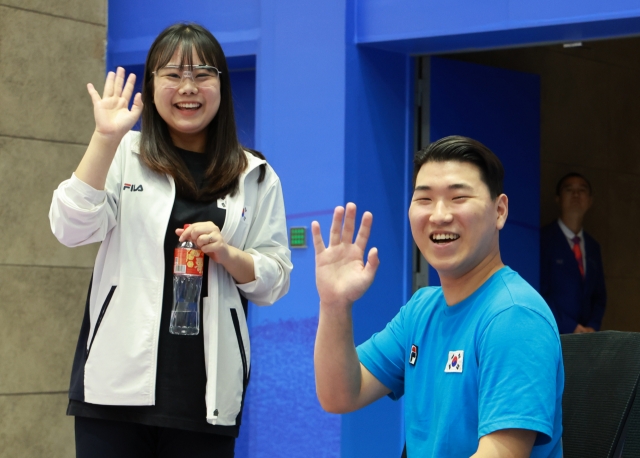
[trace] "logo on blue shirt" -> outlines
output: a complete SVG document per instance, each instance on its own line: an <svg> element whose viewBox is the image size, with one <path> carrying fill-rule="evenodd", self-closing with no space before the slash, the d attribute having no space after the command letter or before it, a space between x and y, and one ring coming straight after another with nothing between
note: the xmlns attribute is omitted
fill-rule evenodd
<svg viewBox="0 0 640 458"><path fill-rule="evenodd" d="M409 360L409 364L414 365L415 365L418 355L418 346L414 344L412 344L411 349Z"/></svg>

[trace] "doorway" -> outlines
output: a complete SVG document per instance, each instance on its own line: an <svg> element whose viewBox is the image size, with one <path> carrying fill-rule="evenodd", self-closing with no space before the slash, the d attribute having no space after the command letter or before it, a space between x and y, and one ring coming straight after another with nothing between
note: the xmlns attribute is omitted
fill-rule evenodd
<svg viewBox="0 0 640 458"><path fill-rule="evenodd" d="M640 270L640 239L635 233L640 224L640 89L640 36L616 39L499 50L441 55L437 57L447 60L536 75L540 79L539 132L539 206L538 229L556 219L555 188L557 180L567 172L577 171L592 181L595 202L585 218L585 229L601 244L608 297L602 329L640 331ZM421 107L422 124L428 116ZM415 255L418 273L420 273L419 257ZM414 276L414 284L426 279ZM421 57L422 66L428 57Z"/></svg>

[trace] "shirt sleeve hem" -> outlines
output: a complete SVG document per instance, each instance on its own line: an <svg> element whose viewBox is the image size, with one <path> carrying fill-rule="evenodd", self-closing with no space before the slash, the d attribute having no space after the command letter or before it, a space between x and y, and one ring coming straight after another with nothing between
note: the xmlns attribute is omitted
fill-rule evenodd
<svg viewBox="0 0 640 458"><path fill-rule="evenodd" d="M542 438L537 438L535 445L543 445L551 441L553 434L553 427L550 423L529 417L511 417L509 418L505 418L481 425L478 430L478 439L493 432L505 429L522 429L534 431L545 436Z"/></svg>
<svg viewBox="0 0 640 458"><path fill-rule="evenodd" d="M395 391L391 388L394 384L389 382L393 381L387 377L366 355L359 348L357 349L360 362L380 383L390 390L388 397L395 401L399 399L403 396L404 392L402 391Z"/></svg>

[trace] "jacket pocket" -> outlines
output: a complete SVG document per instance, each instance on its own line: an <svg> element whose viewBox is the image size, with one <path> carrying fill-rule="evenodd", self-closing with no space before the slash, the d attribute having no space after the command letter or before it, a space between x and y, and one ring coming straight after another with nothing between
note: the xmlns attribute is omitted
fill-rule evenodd
<svg viewBox="0 0 640 458"><path fill-rule="evenodd" d="M95 328L93 333L88 347L86 351L86 357L88 357L92 346L101 323L103 319L110 302L117 287L117 285L113 285L108 293L102 306L96 322Z"/></svg>
<svg viewBox="0 0 640 458"><path fill-rule="evenodd" d="M230 311L235 333L236 336L242 364L243 378L243 387L246 388L248 383L248 369L247 358L245 349L240 328L240 322L238 316L237 310L231 307Z"/></svg>
<svg viewBox="0 0 640 458"><path fill-rule="evenodd" d="M207 400L209 411L213 411L216 425L229 426L238 426L241 412L243 407L245 394L249 379L251 363L251 353L248 332L242 308L230 306L222 302L219 309L218 336L211 335L210 340L215 339L217 343L215 356L212 347L209 355L208 362L209 366L208 375ZM212 364L216 364L213 370Z"/></svg>

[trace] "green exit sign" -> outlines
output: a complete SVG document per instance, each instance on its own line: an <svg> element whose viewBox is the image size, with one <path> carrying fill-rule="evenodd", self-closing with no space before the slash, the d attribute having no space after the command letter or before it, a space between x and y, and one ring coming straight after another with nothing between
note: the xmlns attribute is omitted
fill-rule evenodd
<svg viewBox="0 0 640 458"><path fill-rule="evenodd" d="M290 235L289 239L291 248L306 248L307 246L306 239L307 241L307 227L290 227Z"/></svg>

